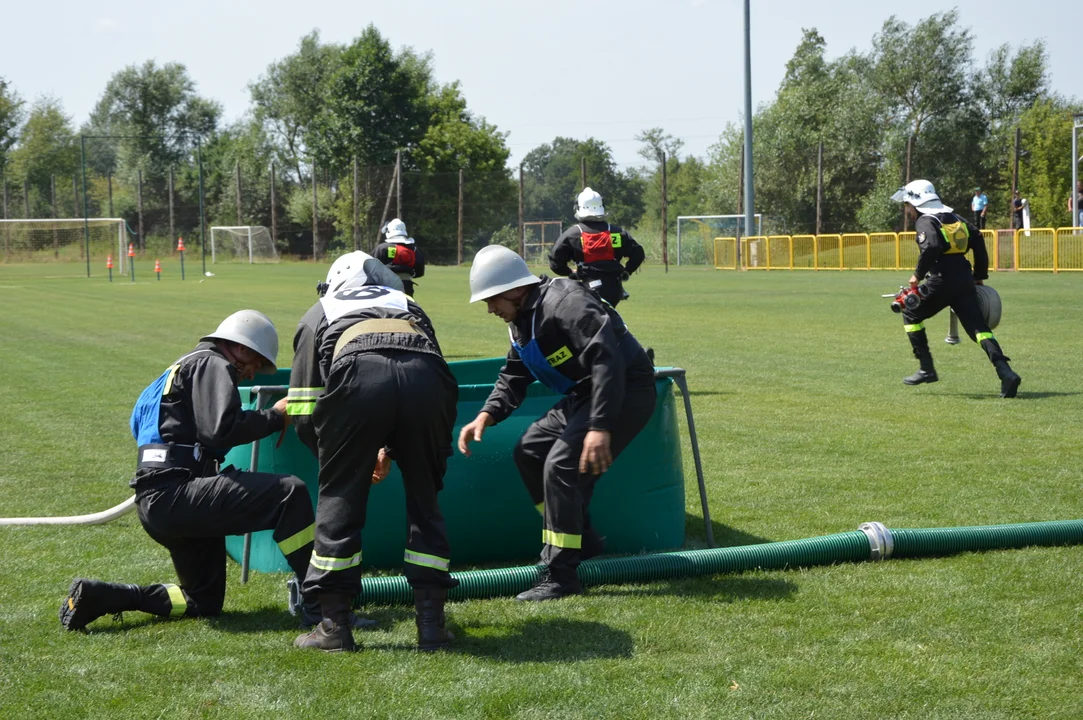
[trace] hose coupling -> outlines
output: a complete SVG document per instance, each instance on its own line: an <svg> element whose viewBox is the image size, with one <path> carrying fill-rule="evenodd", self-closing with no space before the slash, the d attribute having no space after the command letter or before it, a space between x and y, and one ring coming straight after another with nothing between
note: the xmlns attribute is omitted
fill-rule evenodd
<svg viewBox="0 0 1083 720"><path fill-rule="evenodd" d="M886 526L879 522L866 522L859 525L859 530L865 534L869 542L870 548L870 561L877 561L889 559L892 555L894 547L894 540L891 532Z"/></svg>

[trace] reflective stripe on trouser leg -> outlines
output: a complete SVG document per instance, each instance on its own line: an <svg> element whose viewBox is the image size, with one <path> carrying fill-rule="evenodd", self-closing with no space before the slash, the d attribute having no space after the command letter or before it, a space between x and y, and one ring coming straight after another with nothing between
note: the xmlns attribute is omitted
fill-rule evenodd
<svg viewBox="0 0 1083 720"><path fill-rule="evenodd" d="M980 343L984 340L996 340L994 333L990 331L991 332L982 332L976 333L975 338L976 342Z"/></svg>
<svg viewBox="0 0 1083 720"><path fill-rule="evenodd" d="M560 533L546 529L542 529L542 540L544 544L551 545L558 548L580 550L582 545L582 537L580 534Z"/></svg>
<svg viewBox="0 0 1083 720"><path fill-rule="evenodd" d="M404 553L404 562L424 567L431 568L442 571L448 571L450 564L449 558L444 558L433 555L418 552L407 549Z"/></svg>
<svg viewBox="0 0 1083 720"><path fill-rule="evenodd" d="M913 333L918 332L924 330L924 326L923 321L915 324L904 324L904 330L908 333Z"/></svg>
<svg viewBox="0 0 1083 720"><path fill-rule="evenodd" d="M535 507L539 514L543 516L544 516L544 510L545 506L544 501L543 502L536 504Z"/></svg>
<svg viewBox="0 0 1083 720"><path fill-rule="evenodd" d="M313 554L310 561L311 566L323 571L332 572L346 570L361 565L362 552L359 552L349 557L345 558L325 557Z"/></svg>
<svg viewBox="0 0 1083 720"><path fill-rule="evenodd" d="M314 522L299 532L277 543L283 555L287 556L301 549L305 546L314 542L315 527Z"/></svg>
<svg viewBox="0 0 1083 720"><path fill-rule="evenodd" d="M183 616L187 610L187 601L181 589L176 584L163 584L168 594L171 605L170 613L170 617L176 617Z"/></svg>

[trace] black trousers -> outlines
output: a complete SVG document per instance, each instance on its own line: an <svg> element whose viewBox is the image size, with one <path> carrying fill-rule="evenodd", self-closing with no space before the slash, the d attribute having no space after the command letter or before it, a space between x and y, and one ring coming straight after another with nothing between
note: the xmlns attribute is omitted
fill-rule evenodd
<svg viewBox="0 0 1083 720"><path fill-rule="evenodd" d="M220 613L223 606L226 582L226 561L225 536L270 529L294 572L301 578L305 576L313 546L314 516L311 501L304 483L295 476L247 472L229 469L219 475L193 478L187 470L163 470L154 481L143 477L137 495L137 514L149 537L169 549L186 605L185 616L212 616ZM144 588L144 605L138 609L166 615L176 608L163 585ZM161 608L157 600L166 603Z"/></svg>
<svg viewBox="0 0 1083 720"><path fill-rule="evenodd" d="M614 308L626 297L620 275L613 273L594 270L586 266L580 266L576 274L580 282Z"/></svg>
<svg viewBox="0 0 1083 720"><path fill-rule="evenodd" d="M915 357L920 361L931 356L924 327L924 320L931 318L948 306L953 310L970 339L979 343L993 363L1007 359L984 318L977 295L976 287L971 276L954 276L930 275L925 283L930 293L913 309L904 309L902 314Z"/></svg>
<svg viewBox="0 0 1083 720"><path fill-rule="evenodd" d="M450 588L458 584L448 573L450 551L445 524L437 499L451 450L451 435L456 415L457 383L442 359L434 355L404 351L378 351L343 355L333 363L324 394L317 402L312 416L317 435L320 470L314 551L303 588L304 592L358 594L361 586L362 531L364 527L372 475L380 448L390 446L402 475L406 493L407 535L403 572L414 589Z"/></svg>
<svg viewBox="0 0 1083 720"><path fill-rule="evenodd" d="M534 504L541 507L544 515L542 562L553 568L575 568L579 565L582 536L591 526L589 506L599 475L579 472L579 462L585 436L589 429L591 398L572 395L566 396L544 416L530 426L516 445L513 456L525 486ZM610 448L614 460L621 453L650 420L656 405L656 388L652 385L626 389L618 424L611 433Z"/></svg>

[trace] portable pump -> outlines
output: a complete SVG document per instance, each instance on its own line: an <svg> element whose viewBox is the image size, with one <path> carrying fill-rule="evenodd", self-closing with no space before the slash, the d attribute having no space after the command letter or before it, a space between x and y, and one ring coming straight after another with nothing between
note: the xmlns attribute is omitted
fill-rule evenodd
<svg viewBox="0 0 1083 720"><path fill-rule="evenodd" d="M886 294L881 296L885 298L892 297L894 298L891 304L891 310L896 313L901 313L904 308L910 310L916 308L921 302L925 298L929 295L929 290L925 285L920 285L915 288L908 286L900 286L900 290L896 295Z"/></svg>

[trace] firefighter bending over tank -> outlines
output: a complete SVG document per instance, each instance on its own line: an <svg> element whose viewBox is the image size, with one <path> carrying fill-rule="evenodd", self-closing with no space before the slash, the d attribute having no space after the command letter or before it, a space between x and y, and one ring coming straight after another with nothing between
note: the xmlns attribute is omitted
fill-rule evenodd
<svg viewBox="0 0 1083 720"><path fill-rule="evenodd" d="M947 307L953 310L970 338L979 343L993 365L1001 382L1001 397L1014 398L1022 379L1013 370L982 313L975 286L988 278L988 256L981 232L942 203L932 184L925 180L915 180L893 194L892 200L906 203L905 212L915 222L916 240L919 246L919 256L916 269L909 281L910 287L915 288L925 279L923 298L915 307L903 309L904 327L920 366L917 372L903 379L904 384L915 385L938 381L923 322ZM973 271L966 257L968 250L974 254Z"/></svg>
<svg viewBox="0 0 1083 720"><path fill-rule="evenodd" d="M257 372L274 372L279 338L269 318L253 310L242 310L226 318L214 332L203 337L193 351L177 360L140 394L129 423L138 445L137 470L130 484L135 490L139 520L150 537L170 551L179 583L142 586L76 579L58 613L64 628L77 631L104 615L136 610L165 617L217 616L222 610L226 586L226 537L272 528L274 538L296 575L305 577L313 544L313 510L306 487L298 477L218 468L228 449L281 432L288 423L285 398L264 411L243 411L237 381L252 379ZM303 612L310 626L319 620L320 608L306 602Z"/></svg>
<svg viewBox="0 0 1083 720"><path fill-rule="evenodd" d="M414 279L423 277L425 268L425 259L420 249L416 247L415 239L408 236L405 223L396 217L385 226L385 241L377 245L374 251L375 258L393 271L401 280L407 295L413 297L415 286Z"/></svg>
<svg viewBox="0 0 1083 720"><path fill-rule="evenodd" d="M583 592L576 570L581 561L603 552L603 540L592 526L588 509L596 482L649 420L657 403L653 368L645 352L616 313L578 283L565 278L551 279L532 275L523 259L506 247L489 245L476 254L470 273L471 302L486 301L489 311L508 324L511 346L493 390L478 416L460 431L458 449L469 457L469 442L481 440L486 428L502 421L522 403L534 379L564 396L548 413L529 427L514 449L514 459L530 497L544 517L541 554L547 570L534 587L516 596L521 601L549 600Z"/></svg>
<svg viewBox="0 0 1083 720"><path fill-rule="evenodd" d="M622 284L645 260L645 251L626 230L603 221L606 214L600 194L588 187L578 195L575 216L580 222L566 230L556 241L550 254L550 268L556 274L577 279L592 290L613 307L628 296ZM576 269L573 273L567 265L576 263Z"/></svg>
<svg viewBox="0 0 1083 720"><path fill-rule="evenodd" d="M296 638L295 646L335 652L357 648L347 620L352 598L361 592L362 535L371 485L387 476L391 459L398 463L405 486L407 525L404 574L414 591L419 649L436 650L448 646L453 637L445 628L444 608L447 590L459 584L448 572L450 553L445 523L437 501L451 450L452 430L456 416L457 384L444 360L429 317L403 291L399 279L379 261L362 252L352 252L336 260L328 272L325 295L303 316L296 333L287 409L301 439L319 458L319 492L315 528L315 545L303 590L320 598L324 616L313 632Z"/></svg>

